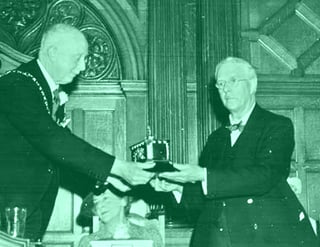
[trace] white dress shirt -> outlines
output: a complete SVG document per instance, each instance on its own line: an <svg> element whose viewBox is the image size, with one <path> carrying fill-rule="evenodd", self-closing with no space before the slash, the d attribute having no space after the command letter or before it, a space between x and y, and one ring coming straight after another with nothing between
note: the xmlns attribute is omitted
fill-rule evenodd
<svg viewBox="0 0 320 247"><path fill-rule="evenodd" d="M38 58L37 61L37 62L41 71L43 74L48 84L52 94L52 97L54 97L53 92L59 88L59 85L56 83L55 83L53 79L49 74L45 68L42 64Z"/></svg>
<svg viewBox="0 0 320 247"><path fill-rule="evenodd" d="M255 104L253 104L253 105L247 113L242 117L240 121L236 121L233 119L231 113L229 116L229 120L231 125L234 124L238 124L241 120L241 125L243 125L245 126L255 106ZM237 130L231 131L230 135L231 141L231 146L233 146L235 144L241 133L241 132L238 128ZM202 187L204 195L207 195L207 168L204 168L205 174L205 178L203 182L202 180Z"/></svg>
<svg viewBox="0 0 320 247"><path fill-rule="evenodd" d="M229 116L229 120L231 125L233 124L237 124L241 121L241 125L243 125L245 126L255 106L255 104L253 104L253 105L250 109L240 120L236 121L233 119L231 113ZM231 141L231 146L233 146L235 144L241 133L241 132L238 128L237 130L231 131L230 135ZM204 181L201 182L204 195L207 195L207 168L204 168L204 174L205 172ZM177 191L173 191L173 193L177 202L179 203L181 201L182 193L181 193Z"/></svg>

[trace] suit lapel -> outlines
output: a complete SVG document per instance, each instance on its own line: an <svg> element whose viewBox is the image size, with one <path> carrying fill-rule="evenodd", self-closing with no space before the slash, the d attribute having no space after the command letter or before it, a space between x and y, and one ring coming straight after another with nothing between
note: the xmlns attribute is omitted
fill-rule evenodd
<svg viewBox="0 0 320 247"><path fill-rule="evenodd" d="M37 80L44 92L48 102L50 111L52 112L52 108L53 104L52 94L49 86L44 76L41 71L36 59L34 59L28 63L24 64L17 69L32 74Z"/></svg>
<svg viewBox="0 0 320 247"><path fill-rule="evenodd" d="M251 139L252 141L253 135L256 135L256 133L259 133L259 129L261 128L261 125L264 121L263 111L261 107L260 106L256 104L256 105L250 117L249 118L247 123L242 132L233 146L233 148L235 148L239 145L242 146L244 146L240 144L243 142L246 143L250 142Z"/></svg>
<svg viewBox="0 0 320 247"><path fill-rule="evenodd" d="M231 145L230 137L230 133L228 129L222 127L218 130L217 136L206 146L205 155L204 160L203 158L203 163L210 167L216 167L214 168L222 167L224 166L223 159L223 158L227 152L229 152Z"/></svg>

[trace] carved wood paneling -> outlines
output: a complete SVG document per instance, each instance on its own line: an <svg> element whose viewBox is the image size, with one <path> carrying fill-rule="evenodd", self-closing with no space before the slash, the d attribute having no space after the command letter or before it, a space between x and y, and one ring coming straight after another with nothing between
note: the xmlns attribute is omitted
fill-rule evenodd
<svg viewBox="0 0 320 247"><path fill-rule="evenodd" d="M39 49L42 35L45 29L51 25L57 23L67 23L77 27L85 33L89 43L89 52L87 60L87 69L80 75L84 79L120 79L121 73L119 56L113 40L110 34L110 30L107 25L99 15L90 3L79 0L56 0L50 1L28 0L20 0L16 1L0 1L0 42L8 45L15 50L31 57L35 57ZM8 53L4 48L3 53Z"/></svg>
<svg viewBox="0 0 320 247"><path fill-rule="evenodd" d="M319 194L320 188L320 182L319 184L320 177L320 173L318 172L309 172L307 175L307 193L309 198L312 197L312 199L307 201L309 202L308 203L307 208L310 216L315 219L320 219L320 192Z"/></svg>
<svg viewBox="0 0 320 247"><path fill-rule="evenodd" d="M147 88L145 63L147 54L146 41L146 26L147 6L146 1L113 1L95 0L91 1L79 0L19 0L17 1L0 1L0 57L2 64L0 73L16 67L22 62L26 62L35 57L39 47L41 35L46 27L53 23L62 22L71 24L83 31L89 42L89 52L86 71L81 74L76 90L71 96L67 107L68 113L72 118L71 128L73 132L98 147L123 159L128 156L129 146L141 139L145 134L147 114ZM75 219L79 212L81 203L80 197L60 187L53 214L47 231L44 238L44 242L47 247L76 247L82 234L82 229L76 224ZM130 126L129 131L126 126Z"/></svg>
<svg viewBox="0 0 320 247"><path fill-rule="evenodd" d="M70 112L82 110L83 111L82 118L83 137L84 139L105 151L113 154L121 158L125 158L127 150L123 149L126 145L126 104L125 99L120 91L118 95L115 94L113 97L105 97L103 90L97 88L95 92L100 92L95 95L88 93L86 95L80 94L81 90L73 95L68 105L68 108Z"/></svg>
<svg viewBox="0 0 320 247"><path fill-rule="evenodd" d="M214 69L217 63L225 57L238 54L238 32L239 34L237 23L238 19L238 15L237 11L239 2L234 0L221 1L217 0L205 0L203 1L197 1L198 5L198 10L197 55L198 59L197 64L197 93L198 137L198 150L202 150L203 147L209 135L218 125L217 120L217 116L213 115L212 108L209 107L211 102L214 106L213 97L214 93L211 87L214 77Z"/></svg>
<svg viewBox="0 0 320 247"><path fill-rule="evenodd" d="M187 120L188 116L186 100L186 83L183 71L183 52L182 48L184 47L183 38L184 33L182 28L183 24L183 4L187 1L159 0L151 0L150 3L150 35L150 50L152 51L150 55L150 78L149 97L150 107L149 112L151 127L156 138L170 140L170 158L176 162L185 162L187 159Z"/></svg>
<svg viewBox="0 0 320 247"><path fill-rule="evenodd" d="M320 117L320 113L319 109L305 109L305 117L304 122L305 124L304 129L305 127L306 145L306 161L312 161L316 160L320 161L320 135L314 134L316 133L320 133L320 125L319 121Z"/></svg>
<svg viewBox="0 0 320 247"><path fill-rule="evenodd" d="M91 0L90 3L96 9L103 20L111 30L112 36L117 48L121 65L122 72L121 75L123 80L145 80L147 74L146 63L146 59L148 51L147 40L147 25L148 7L147 0L140 0L134 5L127 2L127 0L120 1L114 0L109 1L101 0Z"/></svg>
<svg viewBox="0 0 320 247"><path fill-rule="evenodd" d="M248 6L249 13L244 18L247 23L243 25L242 33L242 37L249 40L251 48L251 54L263 54L260 60L254 60L255 56L251 56L252 60L259 70L260 73L269 73L268 68L262 64L276 62L278 67L280 63L287 68L289 73L298 76L303 76L305 73L310 74L320 74L315 70L308 70L320 56L319 30L320 24L320 16L317 12L319 2L314 0L306 1L300 1L296 0L290 1L276 1L270 0L258 5L252 1L246 1L244 5ZM264 8L268 5L268 9Z"/></svg>
<svg viewBox="0 0 320 247"><path fill-rule="evenodd" d="M166 247L184 247L189 246L190 241L192 232L192 228L173 229L175 228L171 229L167 229L166 234Z"/></svg>
<svg viewBox="0 0 320 247"><path fill-rule="evenodd" d="M259 81L258 88L258 101L267 108L275 110L284 115L290 115L295 127L295 151L293 155L292 170L292 176L297 176L302 181L302 191L298 197L310 215L319 220L319 209L320 200L318 194L320 167L319 147L320 143L319 135L320 127L318 123L320 104L320 69L319 36L320 2L316 0L288 1L269 0L262 3L250 0L242 1L241 13L242 53L257 68Z"/></svg>
<svg viewBox="0 0 320 247"><path fill-rule="evenodd" d="M72 95L68 103L67 110L68 115L72 117L72 125L70 126L73 132L95 146L109 153L114 154L119 158L125 158L126 154L125 145L126 147L126 107L125 100L119 87L116 89L111 87L110 90L103 87L99 88L91 86L91 90L88 90L84 92L82 87ZM48 246L76 246L82 234L82 228L76 224L76 218L79 212L81 203L80 197L64 189L60 188L53 214L47 231L44 238L44 243ZM106 97L105 92L113 92L113 97Z"/></svg>

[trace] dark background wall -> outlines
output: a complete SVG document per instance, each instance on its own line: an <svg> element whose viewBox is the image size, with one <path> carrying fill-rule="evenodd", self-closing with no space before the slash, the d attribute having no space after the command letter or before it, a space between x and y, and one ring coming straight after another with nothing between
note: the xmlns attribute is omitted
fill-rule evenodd
<svg viewBox="0 0 320 247"><path fill-rule="evenodd" d="M195 163L209 133L219 125L225 114L216 98L217 93L212 86L214 67L220 59L230 55L240 56L251 62L257 70L259 79L258 101L262 106L291 118L295 127L296 146L292 159L292 177L297 177L303 186L296 194L314 219L319 219L320 211L320 110L320 40L320 2L316 0L269 0L265 1L247 0L91 0L13 0L0 2L0 47L1 73L36 56L42 32L48 25L58 22L70 23L80 28L86 35L90 44L90 58L85 72L81 75L69 102L68 110L73 119L72 131L95 145L122 158L130 158L129 146L144 139L148 124L156 138L170 140L170 156L173 161ZM77 241L82 231L73 221L81 200L71 193L61 189L53 218L46 236L48 246L70 246ZM170 241L178 246L177 238ZM188 237L189 231L181 237Z"/></svg>

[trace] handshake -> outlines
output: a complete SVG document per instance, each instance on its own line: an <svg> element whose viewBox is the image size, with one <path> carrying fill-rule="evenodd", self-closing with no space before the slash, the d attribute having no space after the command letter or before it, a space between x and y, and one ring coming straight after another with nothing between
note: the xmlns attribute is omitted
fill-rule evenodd
<svg viewBox="0 0 320 247"><path fill-rule="evenodd" d="M157 191L162 191L166 192L173 191L182 191L183 184L191 182L192 183L199 181L203 181L205 178L205 170L201 166L190 164L174 164L168 161L148 161L143 163L139 162L135 162L121 161L116 159L111 170L111 173L107 180L111 184L118 189L122 191L126 191L130 190L132 186L150 183L153 188Z"/></svg>

